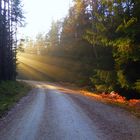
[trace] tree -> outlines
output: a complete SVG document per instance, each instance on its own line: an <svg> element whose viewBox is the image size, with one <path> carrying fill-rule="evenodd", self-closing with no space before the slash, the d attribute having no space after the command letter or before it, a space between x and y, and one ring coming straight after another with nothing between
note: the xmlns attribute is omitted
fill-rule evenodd
<svg viewBox="0 0 140 140"><path fill-rule="evenodd" d="M51 47L58 47L60 43L60 38L61 26L61 22L59 21L54 22L56 21L52 21L51 28L47 35L48 36L47 40L49 41L47 42L50 42Z"/></svg>
<svg viewBox="0 0 140 140"><path fill-rule="evenodd" d="M16 54L17 38L16 40L17 25L21 25L23 17L21 1L19 0L10 0L4 1L6 0L0 0L0 80L14 80L16 77Z"/></svg>

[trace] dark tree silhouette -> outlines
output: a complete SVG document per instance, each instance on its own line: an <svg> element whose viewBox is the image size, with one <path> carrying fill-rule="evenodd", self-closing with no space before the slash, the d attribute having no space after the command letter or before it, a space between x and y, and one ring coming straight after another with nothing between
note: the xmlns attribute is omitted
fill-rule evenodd
<svg viewBox="0 0 140 140"><path fill-rule="evenodd" d="M23 16L21 2L20 0L0 0L0 81L3 80L15 80L16 76L16 56L17 40L16 36L17 30L17 26L22 23Z"/></svg>

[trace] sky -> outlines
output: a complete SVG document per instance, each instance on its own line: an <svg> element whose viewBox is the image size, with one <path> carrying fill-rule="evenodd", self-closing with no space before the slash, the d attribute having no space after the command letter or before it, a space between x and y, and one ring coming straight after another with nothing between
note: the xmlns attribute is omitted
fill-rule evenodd
<svg viewBox="0 0 140 140"><path fill-rule="evenodd" d="M25 36L33 37L33 38L39 33L47 33L49 31L51 24L52 20L62 19L63 18L67 15L68 11L70 5L72 0L23 0L22 3L24 5L23 9L25 14L23 15L27 18L25 20L27 24L24 28L19 30L19 35L24 37Z"/></svg>

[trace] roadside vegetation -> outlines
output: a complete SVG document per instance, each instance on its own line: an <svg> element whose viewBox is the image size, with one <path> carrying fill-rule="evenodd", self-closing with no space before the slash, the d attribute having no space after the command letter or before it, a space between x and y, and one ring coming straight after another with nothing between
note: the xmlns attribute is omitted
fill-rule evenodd
<svg viewBox="0 0 140 140"><path fill-rule="evenodd" d="M27 95L27 94L31 88L29 85L23 82L13 81L4 81L0 82L0 116L1 118L3 114L4 115L11 107L13 107L14 104L19 101L20 98L26 95Z"/></svg>
<svg viewBox="0 0 140 140"><path fill-rule="evenodd" d="M126 110L130 112L137 117L140 118L140 100L138 99L132 99L128 100L124 97L120 95L117 93L113 92L109 94L101 93L99 94L87 91L88 90L80 90L80 93L84 95L92 98L99 101L113 106L117 106Z"/></svg>

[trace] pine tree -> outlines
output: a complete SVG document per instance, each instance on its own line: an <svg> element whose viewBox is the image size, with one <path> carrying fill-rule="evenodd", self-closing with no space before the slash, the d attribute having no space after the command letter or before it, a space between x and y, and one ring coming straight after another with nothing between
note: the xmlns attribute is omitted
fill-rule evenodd
<svg viewBox="0 0 140 140"><path fill-rule="evenodd" d="M16 77L16 49L17 41L16 37L17 29L17 25L21 24L22 22L23 16L21 2L20 0L0 0L0 80L14 80Z"/></svg>

